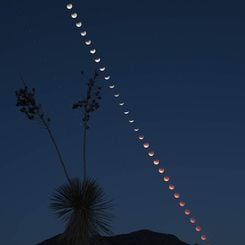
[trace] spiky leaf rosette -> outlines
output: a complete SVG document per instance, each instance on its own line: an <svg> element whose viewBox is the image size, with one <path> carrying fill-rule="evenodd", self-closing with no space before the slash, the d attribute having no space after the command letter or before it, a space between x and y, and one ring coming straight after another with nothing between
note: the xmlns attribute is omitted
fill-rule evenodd
<svg viewBox="0 0 245 245"><path fill-rule="evenodd" d="M65 230L63 234L63 238L65 239L67 244L72 245L84 245L89 244L90 237L101 235L103 233L108 235L112 233L110 223L112 216L108 211L112 206L112 202L107 200L103 191L101 187L97 184L95 180L91 179L87 179L81 182L78 178L71 180L71 185L67 183L59 187L53 195L50 206L55 212L59 218L61 218L65 221L67 225Z"/></svg>

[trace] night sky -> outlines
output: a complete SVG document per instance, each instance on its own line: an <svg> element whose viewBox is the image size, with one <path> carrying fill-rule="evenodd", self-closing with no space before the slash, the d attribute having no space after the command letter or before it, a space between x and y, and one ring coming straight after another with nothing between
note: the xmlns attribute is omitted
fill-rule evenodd
<svg viewBox="0 0 245 245"><path fill-rule="evenodd" d="M245 32L245 1L174 1L90 0L73 2L81 19L111 75L111 79L117 81L118 90L137 125L151 144L191 210L209 238L210 244L222 245L245 244L244 230L245 206L244 188L245 184ZM22 86L19 73L23 76L28 85L37 89L37 97L52 119L51 125L72 176L82 176L82 122L80 113L71 109L73 103L79 99L84 92L84 84L96 67L65 6L67 2L55 0L31 1L1 0L0 17L1 28L0 51L0 82L1 138L0 191L1 195L0 244L17 245L21 244L32 245L62 232L64 227L48 207L50 197L55 188L64 183L65 178L52 145L46 131L37 124L27 120L16 108L14 91ZM112 224L115 235L141 229L150 229L158 232L175 234L181 239L194 245L200 238L179 207L137 138L132 126L127 121L105 81L101 78L100 83L104 85L100 110L92 115L88 141L88 170L90 176L96 178L109 197L114 200L114 219ZM85 72L83 77L80 73L81 69Z"/></svg>

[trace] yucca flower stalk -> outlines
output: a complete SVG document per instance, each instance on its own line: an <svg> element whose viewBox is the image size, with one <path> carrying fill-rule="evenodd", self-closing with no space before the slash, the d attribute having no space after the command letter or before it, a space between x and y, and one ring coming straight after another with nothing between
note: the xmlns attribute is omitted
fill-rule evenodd
<svg viewBox="0 0 245 245"><path fill-rule="evenodd" d="M67 180L70 185L71 181L67 170L60 150L54 137L51 129L49 125L50 125L51 120L49 116L48 116L43 112L41 104L37 103L35 96L36 89L35 88L29 89L24 83L24 87L19 89L20 90L15 91L15 93L17 101L16 106L20 108L19 110L26 115L29 120L35 121L42 124L47 131L54 146L60 162L64 172Z"/></svg>
<svg viewBox="0 0 245 245"><path fill-rule="evenodd" d="M96 71L94 75L92 78L91 77L87 83L87 92L85 98L84 98L73 104L72 108L75 109L81 109L82 113L83 129L83 177L85 181L87 177L87 161L86 157L87 145L87 132L89 128L89 121L92 113L99 109L99 100L101 100L101 91L102 87L96 85L96 80L99 75Z"/></svg>

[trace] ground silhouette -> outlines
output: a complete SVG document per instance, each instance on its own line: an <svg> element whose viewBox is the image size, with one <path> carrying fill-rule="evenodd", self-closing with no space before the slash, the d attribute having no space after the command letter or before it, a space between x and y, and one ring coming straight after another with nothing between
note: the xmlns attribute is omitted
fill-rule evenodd
<svg viewBox="0 0 245 245"><path fill-rule="evenodd" d="M95 239L91 239L91 245L99 244L104 245L158 245L190 245L180 240L175 236L170 234L166 234L155 232L148 230L140 230L131 233L119 235L111 236L104 237L104 236L97 237L96 241L95 243ZM60 239L62 235L58 235L50 239L44 241L36 245L67 245Z"/></svg>

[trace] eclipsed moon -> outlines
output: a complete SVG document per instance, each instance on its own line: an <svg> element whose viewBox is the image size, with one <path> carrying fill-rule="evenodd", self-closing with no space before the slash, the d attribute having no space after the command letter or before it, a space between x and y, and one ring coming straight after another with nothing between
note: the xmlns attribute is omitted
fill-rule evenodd
<svg viewBox="0 0 245 245"><path fill-rule="evenodd" d="M71 4L67 4L66 8L67 6L67 9L71 10L73 7L74 6L70 3Z"/></svg>

